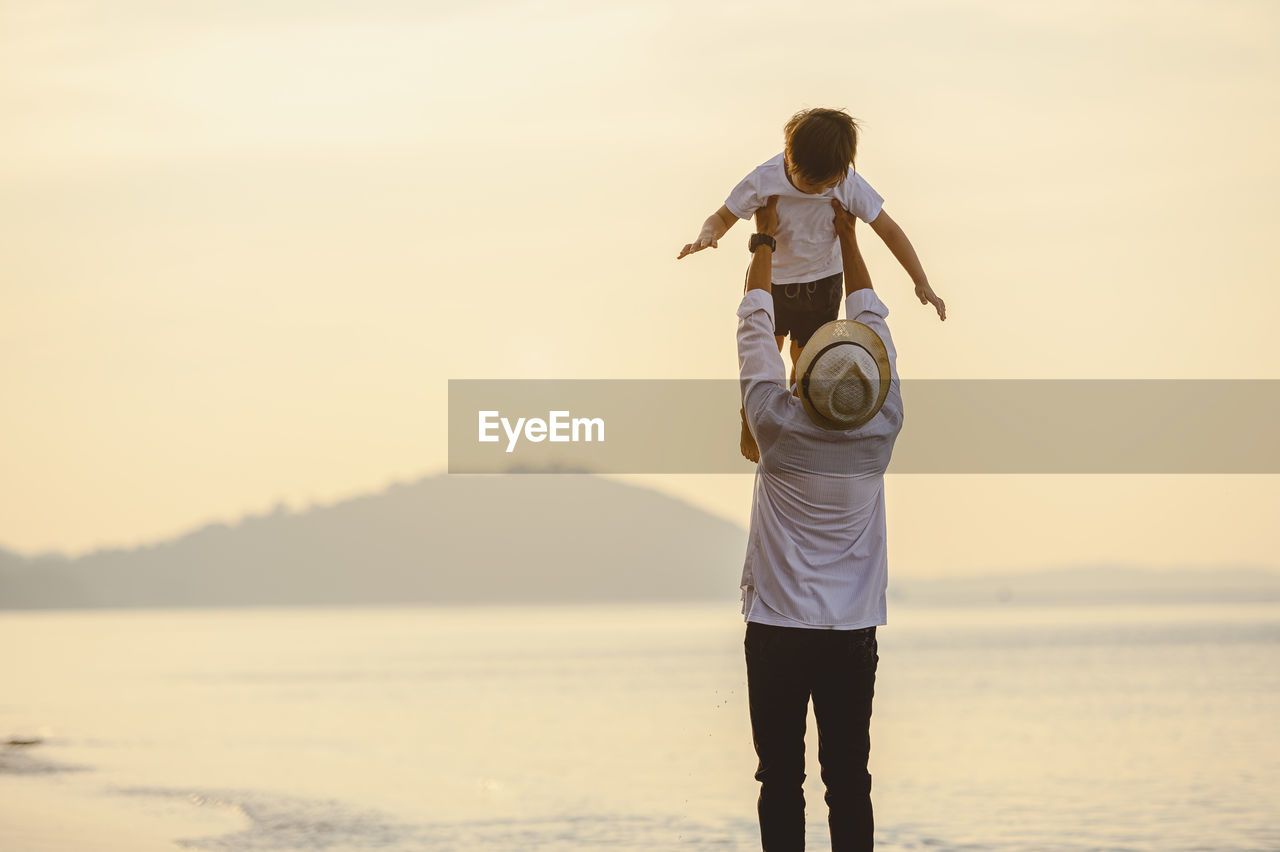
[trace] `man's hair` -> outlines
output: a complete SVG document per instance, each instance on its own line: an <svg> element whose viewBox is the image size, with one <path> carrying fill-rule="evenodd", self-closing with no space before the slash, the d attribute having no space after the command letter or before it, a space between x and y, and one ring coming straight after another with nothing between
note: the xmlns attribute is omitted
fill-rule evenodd
<svg viewBox="0 0 1280 852"><path fill-rule="evenodd" d="M856 155L858 125L845 111L825 108L814 108L798 112L785 124L786 151L795 170L808 180L819 182L846 174Z"/></svg>

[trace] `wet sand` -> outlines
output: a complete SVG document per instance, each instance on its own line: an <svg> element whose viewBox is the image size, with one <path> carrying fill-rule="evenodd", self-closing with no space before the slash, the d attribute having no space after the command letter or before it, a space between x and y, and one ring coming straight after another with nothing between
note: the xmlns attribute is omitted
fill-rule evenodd
<svg viewBox="0 0 1280 852"><path fill-rule="evenodd" d="M97 852L172 852L191 847L179 844L178 839L205 838L243 829L247 821L241 815L196 807L184 802L167 802L122 794L103 794L104 782L91 771L43 772L0 772L0 848L14 852L71 852L88 849Z"/></svg>

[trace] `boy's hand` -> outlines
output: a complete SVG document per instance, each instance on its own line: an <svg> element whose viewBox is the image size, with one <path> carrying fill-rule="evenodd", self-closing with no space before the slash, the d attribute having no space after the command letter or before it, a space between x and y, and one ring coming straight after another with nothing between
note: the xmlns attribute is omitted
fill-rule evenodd
<svg viewBox="0 0 1280 852"><path fill-rule="evenodd" d="M718 248L718 238L714 228L705 224L697 239L693 242L684 246L676 259L679 259L708 247L713 248Z"/></svg>
<svg viewBox="0 0 1280 852"><path fill-rule="evenodd" d="M775 234L778 226L777 204L778 196L770 196L766 204L757 210L755 216L757 233L766 234L771 236Z"/></svg>
<svg viewBox="0 0 1280 852"><path fill-rule="evenodd" d="M691 243L685 245L678 255L677 260L708 247L714 248L718 247L718 241L733 225L738 220L736 215L726 206L722 205L719 209L709 216L702 226L698 239Z"/></svg>
<svg viewBox="0 0 1280 852"><path fill-rule="evenodd" d="M915 284L915 295L919 298L922 305L932 304L937 311L940 320L945 321L946 317L945 303L941 298L936 295L928 283L924 282Z"/></svg>

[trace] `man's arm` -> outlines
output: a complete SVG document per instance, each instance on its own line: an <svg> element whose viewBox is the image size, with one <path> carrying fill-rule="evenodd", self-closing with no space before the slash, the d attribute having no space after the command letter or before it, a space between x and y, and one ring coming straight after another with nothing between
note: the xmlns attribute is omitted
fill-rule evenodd
<svg viewBox="0 0 1280 852"><path fill-rule="evenodd" d="M772 249L765 243L754 251L747 275L746 290L738 311L737 345L744 412L757 442L769 440L760 430L760 416L766 399L773 393L785 394L786 370L775 340L771 293ZM777 227L776 196L756 212L757 233L775 235Z"/></svg>
<svg viewBox="0 0 1280 852"><path fill-rule="evenodd" d="M846 318L865 324L878 334L887 349L893 381L890 394L899 400L895 405L900 413L901 407L897 388L896 349L886 321L888 310L875 293L867 268L857 247L854 231L856 218L846 210L834 199L832 205L835 215L834 227L841 246L846 292Z"/></svg>
<svg viewBox="0 0 1280 852"><path fill-rule="evenodd" d="M771 295L772 250L767 243L758 247L753 254L748 271L746 290L760 289ZM756 233L772 236L776 234L778 222L777 209L777 196L771 196L766 205L756 211Z"/></svg>
<svg viewBox="0 0 1280 852"><path fill-rule="evenodd" d="M833 199L831 203L835 216L834 227L841 249L845 293L845 297L858 290L874 288L866 265L857 245L854 229L857 219L845 210L838 200Z"/></svg>
<svg viewBox="0 0 1280 852"><path fill-rule="evenodd" d="M714 248L718 247L718 242L738 219L724 204L719 209L709 216L704 223L697 239L693 242L684 246L676 259L680 259L687 255L701 250L708 247Z"/></svg>
<svg viewBox="0 0 1280 852"><path fill-rule="evenodd" d="M870 226L884 242L891 252L908 273L914 282L916 295L923 304L933 304L941 320L946 318L945 303L933 291L912 244L900 226L883 210L871 221Z"/></svg>

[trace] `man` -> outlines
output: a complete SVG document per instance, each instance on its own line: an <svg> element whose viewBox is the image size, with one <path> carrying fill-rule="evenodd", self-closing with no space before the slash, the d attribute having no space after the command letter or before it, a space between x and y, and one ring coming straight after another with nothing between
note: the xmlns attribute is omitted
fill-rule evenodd
<svg viewBox="0 0 1280 852"><path fill-rule="evenodd" d="M804 849L804 740L808 703L812 697L819 736L819 754L833 850L870 850L874 842L870 776L867 771L871 707L878 656L875 629L886 621L887 554L883 479L903 417L893 342L885 321L888 310L875 294L853 235L853 217L832 201L843 262L847 319L825 324L810 338L796 362L794 390L785 390L786 371L774 338L771 266L778 221L775 196L757 212L746 291L739 309L737 338L744 414L759 447L748 548L742 579L750 717L761 786L758 809L763 849L772 852Z"/></svg>

